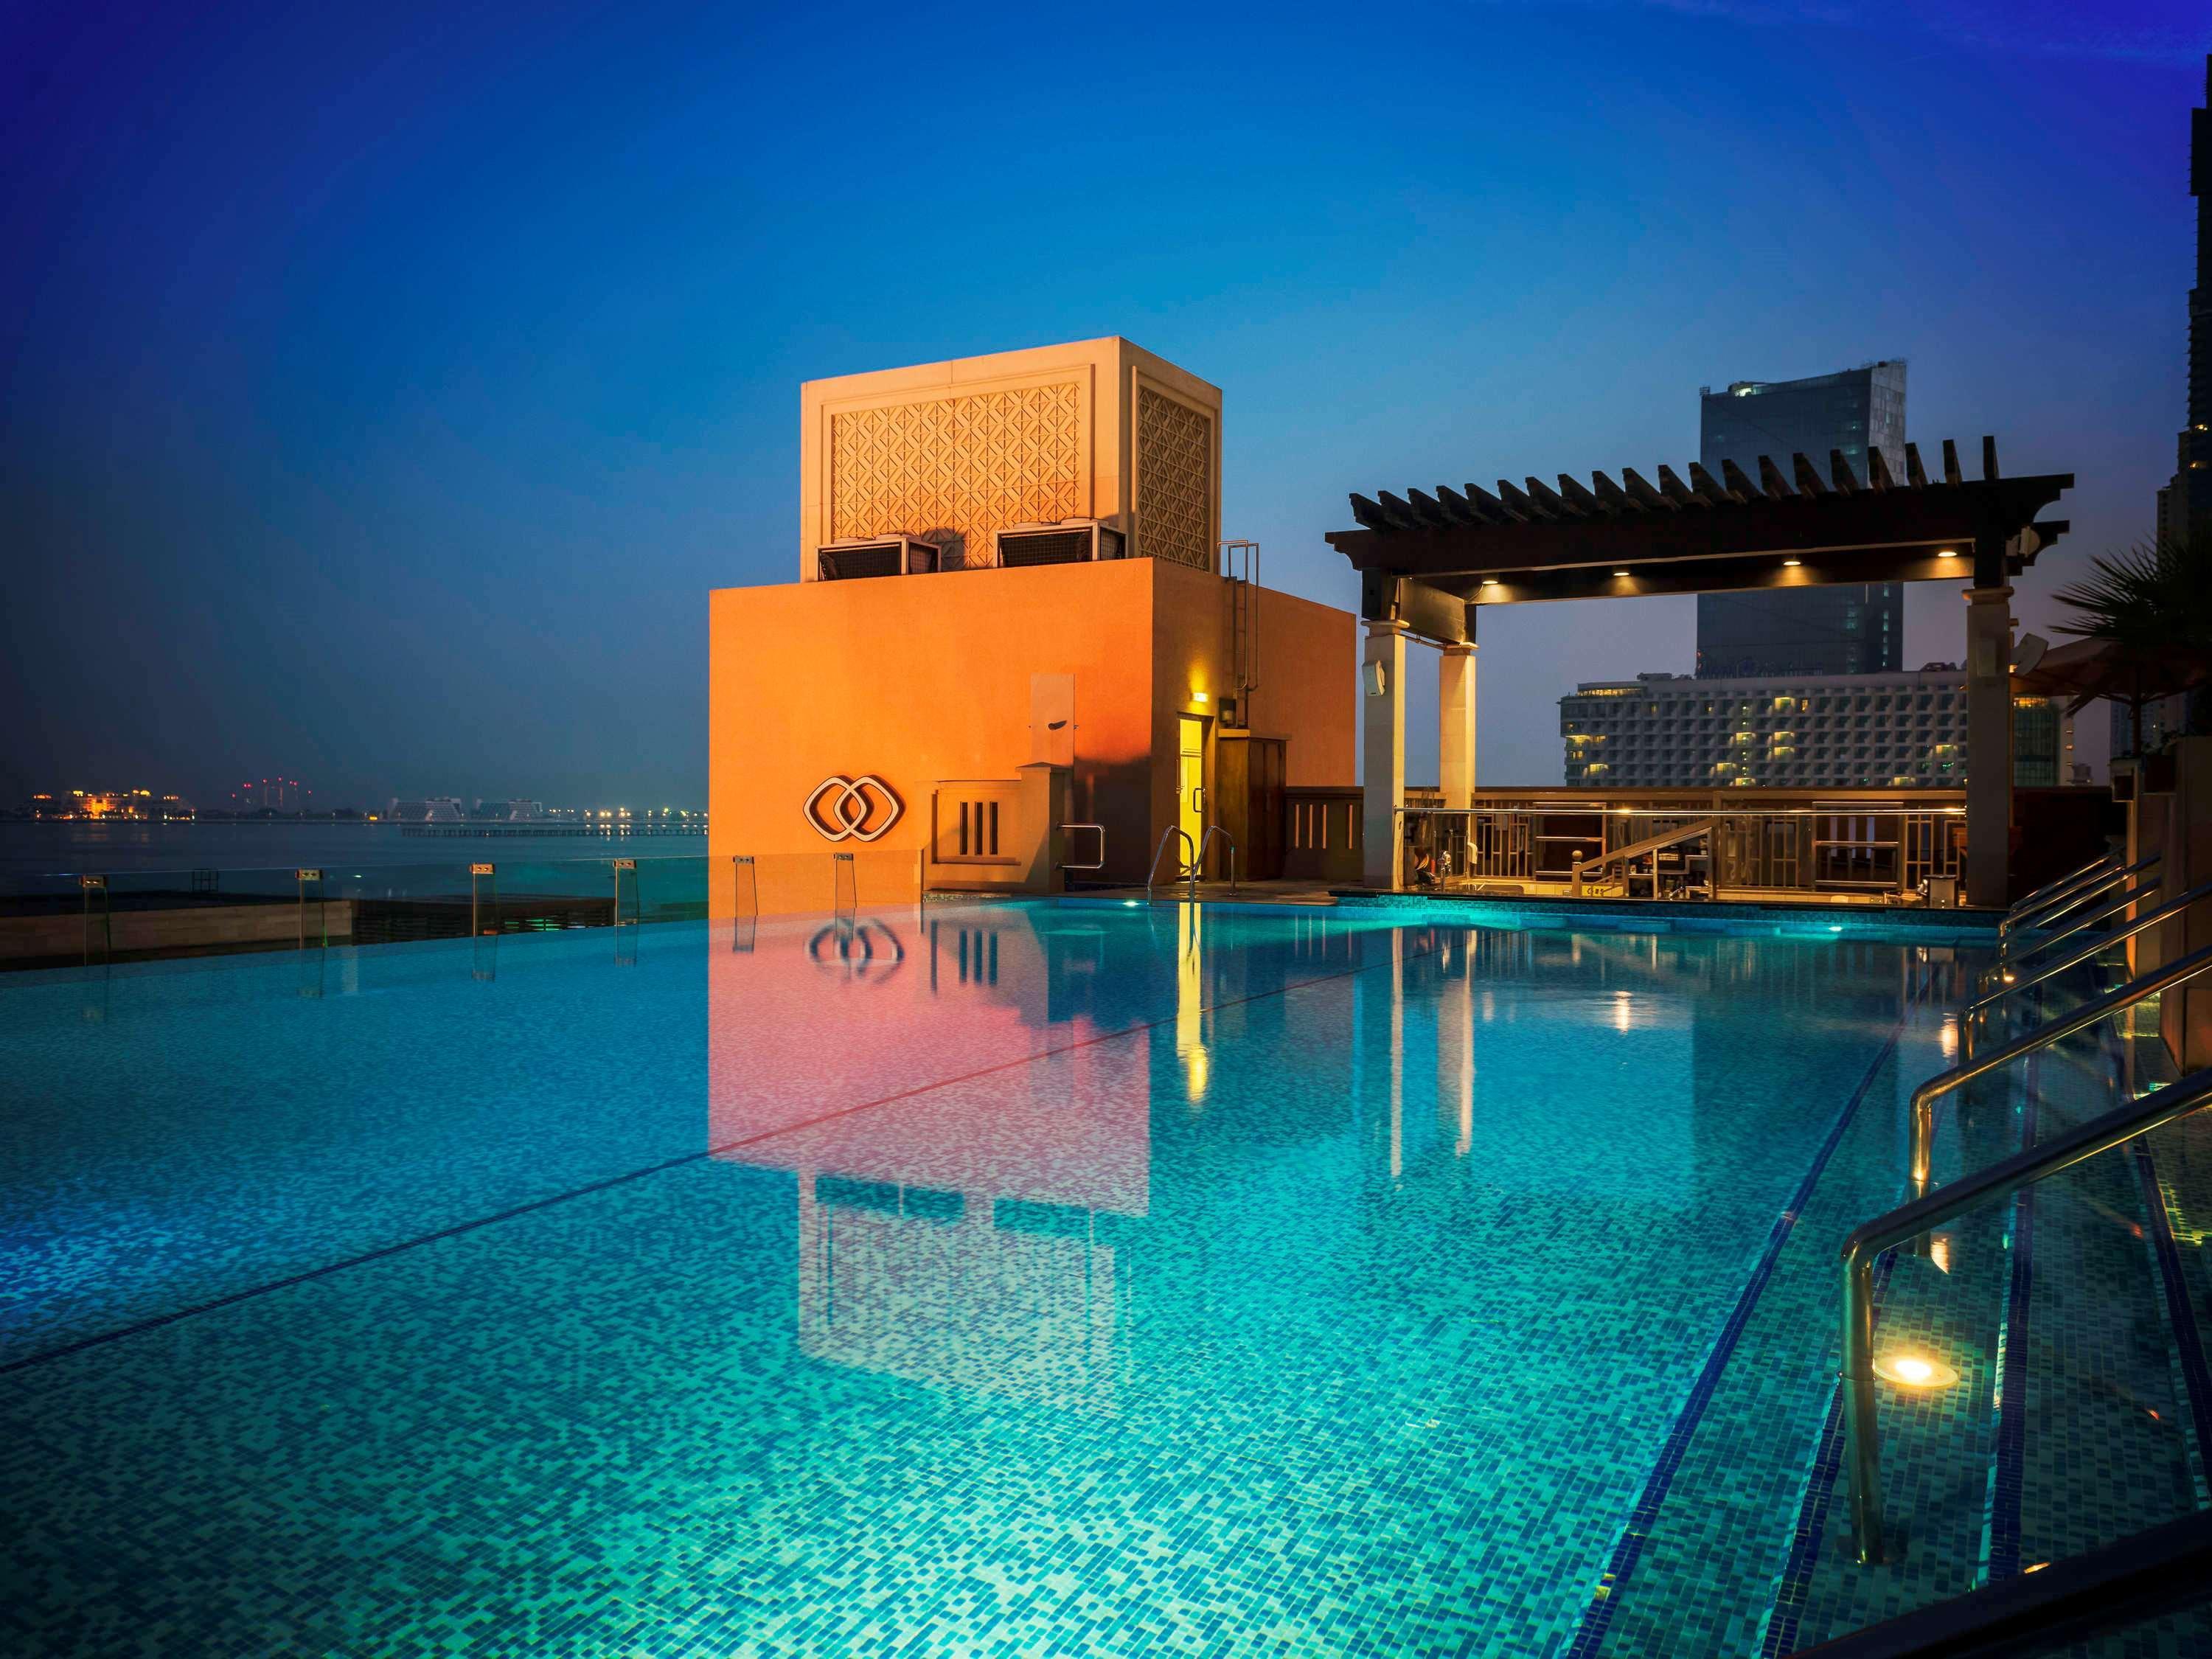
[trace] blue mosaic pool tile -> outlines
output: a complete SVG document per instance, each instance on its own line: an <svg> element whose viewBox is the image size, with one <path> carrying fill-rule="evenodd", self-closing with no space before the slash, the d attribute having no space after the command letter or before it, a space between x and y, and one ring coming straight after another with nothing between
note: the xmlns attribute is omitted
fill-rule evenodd
<svg viewBox="0 0 2212 1659"><path fill-rule="evenodd" d="M1603 1632L1606 1653L1750 1652L1765 1626L1832 1394L1833 1240L1896 1191L1903 1092L1942 1060L1940 1009L1905 1012L1916 987L1954 990L1962 962L1942 940L1490 927L1426 916L1012 906L651 933L629 963L572 937L504 942L489 980L469 945L343 953L326 998L300 998L297 963L42 980L0 989L0 1030L31 1035L2 1218L30 1267L2 1283L0 1650L35 1654L1564 1654L1654 1472L1672 1475ZM1949 1431L1985 1421L2002 1240L1970 1223L1951 1235L1951 1273L1908 1263L1885 1288L1884 1318L1980 1354L1958 1402L1898 1409L1895 1503L1930 1537L1982 1504ZM1938 1147L1948 1170L2009 1121L2002 1091L1960 1109ZM366 1080L420 1073L423 1054L465 1054L461 1088L398 1099ZM1807 1589L1808 1632L1895 1601L1845 1595L1819 1567ZM228 1081L248 1046L274 1085L247 1096Z"/></svg>

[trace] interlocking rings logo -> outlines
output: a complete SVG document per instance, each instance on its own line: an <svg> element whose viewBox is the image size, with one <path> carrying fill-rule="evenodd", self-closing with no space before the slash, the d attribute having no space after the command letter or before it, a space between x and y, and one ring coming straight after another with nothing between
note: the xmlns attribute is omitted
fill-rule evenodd
<svg viewBox="0 0 2212 1659"><path fill-rule="evenodd" d="M849 839L872 842L892 828L902 815L903 806L896 794L880 779L870 774L854 780L832 775L811 792L802 808L803 817L824 838L833 842Z"/></svg>

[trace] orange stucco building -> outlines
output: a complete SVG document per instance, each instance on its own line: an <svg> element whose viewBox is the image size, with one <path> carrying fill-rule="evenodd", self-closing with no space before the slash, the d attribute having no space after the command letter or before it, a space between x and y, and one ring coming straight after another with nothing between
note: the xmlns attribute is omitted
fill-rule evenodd
<svg viewBox="0 0 2212 1659"><path fill-rule="evenodd" d="M1206 866L1219 873L1233 841L1243 874L1270 874L1284 787L1349 784L1356 775L1355 617L1224 574L1219 539L1220 392L1119 337L811 383L804 388L800 580L711 595L710 890L716 915L830 908L848 878L863 904L911 898L920 888L1054 890L1072 868L1086 879L1142 881L1164 832L1218 830Z"/></svg>

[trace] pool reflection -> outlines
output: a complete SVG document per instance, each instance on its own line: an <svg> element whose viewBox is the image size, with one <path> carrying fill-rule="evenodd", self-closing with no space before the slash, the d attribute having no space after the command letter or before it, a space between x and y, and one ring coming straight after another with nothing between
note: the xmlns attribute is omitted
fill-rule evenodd
<svg viewBox="0 0 2212 1659"><path fill-rule="evenodd" d="M801 1350L811 1357L882 1375L1063 1405L1113 1408L1126 1329L1122 1231L1149 1211L1150 1112L1143 1040L1104 1042L1089 1005L1099 962L1097 937L1062 929L1049 950L1027 912L1009 910L933 921L918 934L883 918L846 919L714 959L711 1132L720 1157L797 1176L797 1322ZM787 1005L780 957L799 957L817 971L804 981L823 1001L803 1012ZM771 1033L761 1023L779 1014L790 1022Z"/></svg>

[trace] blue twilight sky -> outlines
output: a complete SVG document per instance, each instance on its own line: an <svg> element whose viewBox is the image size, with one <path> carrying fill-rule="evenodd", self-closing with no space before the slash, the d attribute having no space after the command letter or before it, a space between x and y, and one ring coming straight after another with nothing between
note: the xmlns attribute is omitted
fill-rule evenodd
<svg viewBox="0 0 2212 1659"><path fill-rule="evenodd" d="M1263 542L1271 581L1350 607L1356 588L1321 534L1350 525L1345 492L1692 458L1698 386L1907 356L1912 436L1997 434L2007 471L2074 470L2073 534L2022 588L2030 625L2088 553L2145 536L2179 423L2191 238L2185 143L2212 21L2194 0L1486 3L1216 10L1203 7L109 7L96 3L0 9L0 548L6 554L0 798L41 787L140 783L219 801L234 778L297 775L329 805L422 792L684 805L704 799L707 590L791 578L796 556L798 384L805 378L1120 331L1225 388L1225 530ZM1481 775L1486 784L1557 781L1556 698L1579 679L1691 665L1693 601L1527 606L1485 622ZM1965 607L1932 584L1911 596L1908 659L1956 658ZM1434 730L1416 704L1413 774L1433 770Z"/></svg>

